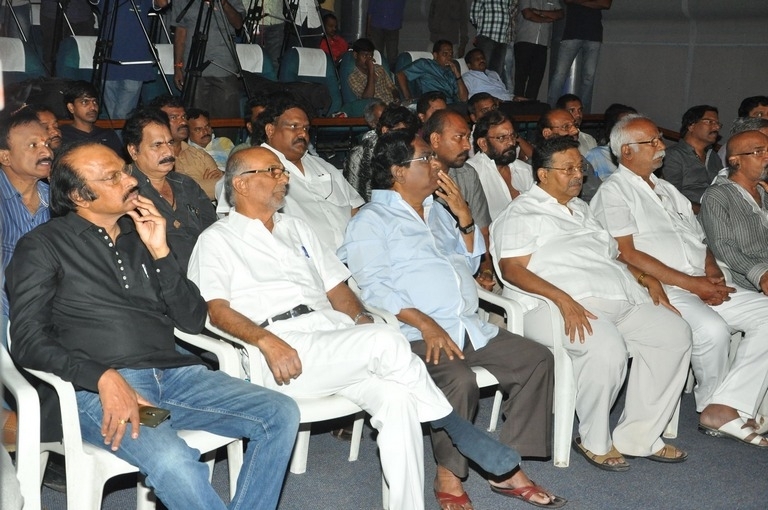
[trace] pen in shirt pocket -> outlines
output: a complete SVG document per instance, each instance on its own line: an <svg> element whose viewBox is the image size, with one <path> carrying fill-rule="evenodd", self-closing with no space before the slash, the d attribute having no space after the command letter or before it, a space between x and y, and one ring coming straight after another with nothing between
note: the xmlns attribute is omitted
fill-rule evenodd
<svg viewBox="0 0 768 510"><path fill-rule="evenodd" d="M304 246L302 244L301 249L306 258L310 258L310 256L308 252Z"/></svg>
<svg viewBox="0 0 768 510"><path fill-rule="evenodd" d="M148 278L149 280L148 272L146 268L145 264L142 263L141 266L144 274L147 280Z"/></svg>

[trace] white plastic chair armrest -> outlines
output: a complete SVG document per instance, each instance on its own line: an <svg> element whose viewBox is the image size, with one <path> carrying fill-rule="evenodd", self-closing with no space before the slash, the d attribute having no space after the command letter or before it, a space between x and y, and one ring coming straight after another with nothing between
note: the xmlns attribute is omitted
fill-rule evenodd
<svg viewBox="0 0 768 510"><path fill-rule="evenodd" d="M486 302L493 304L502 308L506 312L507 326L508 331L522 335L524 330L524 324L523 317L524 313L520 304L509 298L498 295L484 289L478 286L477 290L479 299Z"/></svg>
<svg viewBox="0 0 768 510"><path fill-rule="evenodd" d="M237 378L241 378L241 368L239 355L233 346L227 342L212 338L204 334L190 334L176 329L173 334L179 339L191 345L216 355L219 365L219 370L229 375Z"/></svg>

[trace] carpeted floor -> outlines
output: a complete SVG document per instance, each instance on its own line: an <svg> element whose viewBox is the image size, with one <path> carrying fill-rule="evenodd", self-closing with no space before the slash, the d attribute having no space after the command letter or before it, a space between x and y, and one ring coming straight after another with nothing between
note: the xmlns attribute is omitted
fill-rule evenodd
<svg viewBox="0 0 768 510"><path fill-rule="evenodd" d="M696 431L697 418L692 395L686 394L682 398L679 438L669 441L689 452L688 462L672 465L655 463L642 459L629 460L632 469L623 473L605 472L592 467L579 455L572 453L570 467L556 469L550 461L525 461L523 467L535 481L569 500L567 509L600 510L606 509L763 510L768 509L768 452L732 441L707 437ZM288 474L279 508L283 510L310 510L331 508L341 510L381 510L381 476L372 428L366 427L359 460L351 463L347 461L349 443L343 442L322 431L311 437L307 473L300 475ZM482 477L472 470L465 486L477 510L524 509L532 506L491 493ZM110 510L129 510L135 508L135 477L125 477L109 484L102 508ZM425 500L427 509L438 509L431 490L435 470L428 439L425 435ZM43 490L43 508L50 510L66 509L65 496L47 489ZM213 483L224 498L228 492L226 463L218 460ZM492 398L483 398L476 424L487 428ZM612 416L614 423L618 418L622 404L621 400Z"/></svg>

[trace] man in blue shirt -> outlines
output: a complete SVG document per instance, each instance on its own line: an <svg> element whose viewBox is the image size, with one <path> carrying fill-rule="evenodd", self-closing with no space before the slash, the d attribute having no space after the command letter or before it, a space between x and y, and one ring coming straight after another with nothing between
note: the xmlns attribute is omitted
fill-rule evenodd
<svg viewBox="0 0 768 510"><path fill-rule="evenodd" d="M424 92L435 91L443 92L450 103L468 101L468 92L461 76L461 72L453 60L453 46L451 42L446 40L440 40L433 45L433 60L425 59L417 59L396 74L397 83L405 100L410 100ZM411 91L409 82L413 82L418 88L419 94Z"/></svg>
<svg viewBox="0 0 768 510"><path fill-rule="evenodd" d="M405 0L369 0L368 6L367 25L367 37L371 39L376 47L384 51L389 64L393 67L398 55L399 31L402 28Z"/></svg>
<svg viewBox="0 0 768 510"><path fill-rule="evenodd" d="M547 348L481 320L477 313L478 301L477 289L473 276L485 251L483 239L475 227L471 212L457 184L439 165L431 148L422 140L405 131L382 134L372 158L372 199L349 223L339 255L348 265L361 288L363 301L387 310L399 317L401 330L411 343L411 349L425 361L429 373L459 414L469 420L476 411L479 392L472 366L483 366L495 376L508 397L504 403L504 412L507 418L501 432L501 442L519 449L522 456L549 457L550 447L553 357ZM465 506L471 503L460 482L468 473L467 462L442 432L432 432L433 447L438 464L435 493L443 509L449 504ZM491 482L491 491L554 508L561 506L566 502L532 483L521 469L509 477ZM433 193L447 203L447 209L433 201Z"/></svg>
<svg viewBox="0 0 768 510"><path fill-rule="evenodd" d="M53 153L48 146L48 133L38 120L36 114L31 110L26 108L0 122L0 208L0 231L2 263L3 273L10 260L17 242L26 233L38 225L49 220L49 186L41 180L47 178L51 168ZM0 412L0 424L3 430L3 444L16 444L16 416L4 401L3 408ZM9 314L9 305L4 286L0 286L0 295L2 299L2 320L0 324L0 338L4 347L7 347L6 331Z"/></svg>

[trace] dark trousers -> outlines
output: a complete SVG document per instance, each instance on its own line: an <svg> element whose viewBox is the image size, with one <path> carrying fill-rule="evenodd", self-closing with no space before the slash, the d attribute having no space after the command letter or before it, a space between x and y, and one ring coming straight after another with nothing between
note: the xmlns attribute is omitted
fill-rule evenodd
<svg viewBox="0 0 768 510"><path fill-rule="evenodd" d="M554 364L553 357L548 348L502 329L480 350L475 351L469 339L465 339L464 354L466 359L450 361L443 351L437 365L427 363L427 369L434 381L460 416L470 420L476 415L479 397L479 391L472 366L484 367L496 377L505 396L501 409L505 420L500 433L501 442L517 449L521 456L546 457L551 456L552 402ZM456 450L447 434L442 431L432 431L431 436L435 458L438 464L448 469L461 479L468 475L468 461ZM423 360L427 351L424 341L411 342L411 350Z"/></svg>
<svg viewBox="0 0 768 510"><path fill-rule="evenodd" d="M399 36L399 30L389 30L370 26L368 32L368 36L375 46L387 60L390 67L393 71L398 54Z"/></svg>
<svg viewBox="0 0 768 510"><path fill-rule="evenodd" d="M546 67L547 57L547 46L525 42L520 42L514 44L514 50L516 69L514 88L514 95L521 96L531 99L536 99L542 82Z"/></svg>

